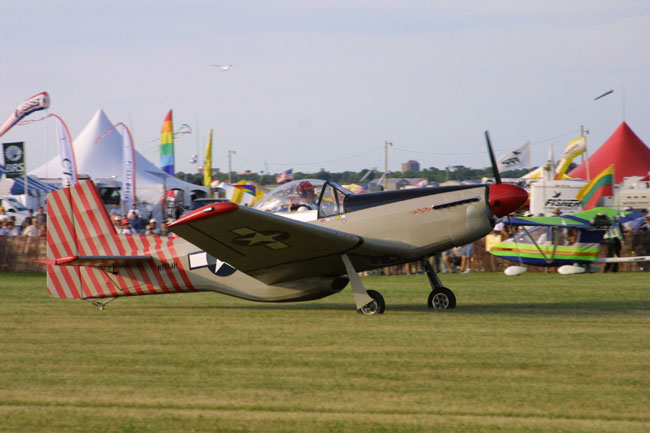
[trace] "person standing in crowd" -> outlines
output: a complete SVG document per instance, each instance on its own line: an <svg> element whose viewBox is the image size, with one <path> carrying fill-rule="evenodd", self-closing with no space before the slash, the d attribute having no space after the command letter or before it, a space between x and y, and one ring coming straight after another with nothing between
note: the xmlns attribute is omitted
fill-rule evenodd
<svg viewBox="0 0 650 433"><path fill-rule="evenodd" d="M117 232L120 234L136 234L132 228L131 229L130 220L128 219L123 219L122 221L122 225L119 231Z"/></svg>
<svg viewBox="0 0 650 433"><path fill-rule="evenodd" d="M38 237L40 233L39 232L39 224L37 219L33 219L32 221L31 219L31 224L27 226L21 231L21 235L23 236L30 237Z"/></svg>
<svg viewBox="0 0 650 433"><path fill-rule="evenodd" d="M452 250L448 250L450 253L444 257L445 259L445 263L450 273L456 273L456 268L458 268L459 272L466 273L467 265L467 249L465 245L460 247L454 248Z"/></svg>
<svg viewBox="0 0 650 433"><path fill-rule="evenodd" d="M160 229L158 233L159 236L168 237L170 237L172 234L173 233L169 231L167 221L163 220L161 223L161 225Z"/></svg>
<svg viewBox="0 0 650 433"><path fill-rule="evenodd" d="M645 223L645 216L640 216L640 217L632 219L623 223L622 228L623 232L630 233L637 233ZM628 208L627 211L631 211L633 209Z"/></svg>
<svg viewBox="0 0 650 433"><path fill-rule="evenodd" d="M30 226L32 225L32 218L30 217L26 217L18 227L19 230L21 234L24 233L25 229Z"/></svg>
<svg viewBox="0 0 650 433"><path fill-rule="evenodd" d="M131 218L129 217L133 214L135 214L136 218L139 219L141 218L141 214L139 210L138 210L135 201L133 204L132 202L131 208L127 213L127 218Z"/></svg>
<svg viewBox="0 0 650 433"><path fill-rule="evenodd" d="M152 233L158 235L160 232L160 228L158 227L156 219L152 218L149 220L149 224L148 227L150 227Z"/></svg>
<svg viewBox="0 0 650 433"><path fill-rule="evenodd" d="M29 209L28 214L28 215L23 221L21 225L21 233L28 227L32 225L32 220L34 219L33 210L34 209Z"/></svg>
<svg viewBox="0 0 650 433"><path fill-rule="evenodd" d="M4 209L1 205L0 208L0 223L5 222L9 220L9 218Z"/></svg>
<svg viewBox="0 0 650 433"><path fill-rule="evenodd" d="M491 234L501 236L501 241L508 240L506 239L510 238L509 226L505 224L504 220L500 221L495 225Z"/></svg>
<svg viewBox="0 0 650 433"><path fill-rule="evenodd" d="M132 212L128 214L128 220L130 224L133 234L138 234L143 232L143 227L142 222L139 217L137 217L136 213Z"/></svg>
<svg viewBox="0 0 650 433"><path fill-rule="evenodd" d="M621 257L622 243L623 235L618 221L615 222L608 230L603 237L602 243L606 246L607 252L606 257ZM618 272L618 263L606 263L604 270L604 272Z"/></svg>
<svg viewBox="0 0 650 433"><path fill-rule="evenodd" d="M14 222L11 220L7 220L1 223L0 224L4 225L0 229L0 236L14 237L19 235L19 233L18 229L14 226Z"/></svg>
<svg viewBox="0 0 650 433"><path fill-rule="evenodd" d="M109 213L110 217L113 218L116 216L120 217L121 218L122 216L120 207L118 203L115 203Z"/></svg>
<svg viewBox="0 0 650 433"><path fill-rule="evenodd" d="M45 228L47 224L47 216L42 206L37 207L37 213L35 217L38 221L41 228Z"/></svg>
<svg viewBox="0 0 650 433"><path fill-rule="evenodd" d="M472 254L473 247L473 243L469 243L463 247L465 250L465 264L464 268L460 271L464 274L466 274L471 272L471 268L470 266Z"/></svg>

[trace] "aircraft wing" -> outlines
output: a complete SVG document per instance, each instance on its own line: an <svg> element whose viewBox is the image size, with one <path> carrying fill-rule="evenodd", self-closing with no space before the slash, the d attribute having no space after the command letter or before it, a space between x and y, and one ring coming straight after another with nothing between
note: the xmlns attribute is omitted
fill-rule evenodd
<svg viewBox="0 0 650 433"><path fill-rule="evenodd" d="M587 220L571 216L545 216L541 217L512 217L509 222L515 225L536 226L554 226L580 228L592 228Z"/></svg>
<svg viewBox="0 0 650 433"><path fill-rule="evenodd" d="M643 216L643 213L632 211L625 211L604 207L598 207L585 211L581 211L570 215L552 216L524 217L515 217L511 218L511 223L516 225L539 226L556 226L582 228L593 228L589 222L596 216L603 214L612 219L618 219L619 222L623 222Z"/></svg>
<svg viewBox="0 0 650 433"><path fill-rule="evenodd" d="M228 202L205 206L179 219L169 226L170 230L214 257L268 284L319 276L335 276L347 273L340 255L350 253L353 262L372 263L392 260L410 250L408 244L371 239L364 239L359 236L291 219Z"/></svg>

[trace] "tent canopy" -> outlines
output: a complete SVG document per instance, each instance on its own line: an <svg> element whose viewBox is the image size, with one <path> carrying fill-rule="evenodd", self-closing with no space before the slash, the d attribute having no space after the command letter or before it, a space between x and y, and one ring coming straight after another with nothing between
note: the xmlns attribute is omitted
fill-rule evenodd
<svg viewBox="0 0 650 433"><path fill-rule="evenodd" d="M585 161L567 174L571 177L578 178L587 180L587 163L589 166L589 177L592 179L612 164L614 164L614 183L621 183L624 177L637 176L646 176L650 170L650 149L646 145L631 129L624 121L600 148Z"/></svg>
<svg viewBox="0 0 650 433"><path fill-rule="evenodd" d="M24 188L25 184L25 178L21 177L19 178L5 178L5 169L3 165L0 165L0 195L21 195L25 194ZM28 193L33 196L38 195L45 195L50 192L57 190L58 188L52 185L40 181L34 177L28 177Z"/></svg>
<svg viewBox="0 0 650 433"><path fill-rule="evenodd" d="M80 134L73 140L73 145L78 173L88 175L95 180L105 179L122 180L122 136L116 128L104 136L100 141L96 140L115 126L100 108ZM207 196L210 189L186 182L164 172L158 167L149 161L136 150L135 155L136 179L136 197L139 202L146 202L154 207L154 217L158 219L162 214L162 199L165 190L175 189L184 191L185 205L189 206L192 195ZM60 178L60 164L59 155L30 173L40 178L52 179Z"/></svg>

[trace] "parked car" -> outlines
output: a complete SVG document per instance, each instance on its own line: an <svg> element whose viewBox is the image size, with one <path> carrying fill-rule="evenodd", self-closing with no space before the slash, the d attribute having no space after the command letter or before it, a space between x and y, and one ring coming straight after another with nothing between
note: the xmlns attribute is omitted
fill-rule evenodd
<svg viewBox="0 0 650 433"><path fill-rule="evenodd" d="M21 225L25 218L29 216L28 209L23 205L15 198L10 196L0 196L0 206L2 206L8 216L14 216L17 225Z"/></svg>

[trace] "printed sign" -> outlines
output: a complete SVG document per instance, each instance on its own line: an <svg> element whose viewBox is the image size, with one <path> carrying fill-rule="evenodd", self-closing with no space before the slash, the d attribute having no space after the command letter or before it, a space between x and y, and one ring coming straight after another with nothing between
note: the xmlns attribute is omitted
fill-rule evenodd
<svg viewBox="0 0 650 433"><path fill-rule="evenodd" d="M26 177L24 150L24 142L13 142L11 143L3 143L3 152L5 164L5 173L7 178Z"/></svg>

